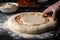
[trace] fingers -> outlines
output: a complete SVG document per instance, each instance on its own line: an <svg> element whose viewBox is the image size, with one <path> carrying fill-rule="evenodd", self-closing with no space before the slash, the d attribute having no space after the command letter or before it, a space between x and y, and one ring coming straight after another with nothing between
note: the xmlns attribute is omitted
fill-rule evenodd
<svg viewBox="0 0 60 40"><path fill-rule="evenodd" d="M48 7L47 9L43 11L43 17L47 17L48 16L47 13L51 12L51 9L50 11Z"/></svg>
<svg viewBox="0 0 60 40"><path fill-rule="evenodd" d="M55 15L56 11L55 10L51 10L47 9L43 11L43 17L46 17L50 15L47 15L48 13L53 12L52 17L54 21L55 19Z"/></svg>

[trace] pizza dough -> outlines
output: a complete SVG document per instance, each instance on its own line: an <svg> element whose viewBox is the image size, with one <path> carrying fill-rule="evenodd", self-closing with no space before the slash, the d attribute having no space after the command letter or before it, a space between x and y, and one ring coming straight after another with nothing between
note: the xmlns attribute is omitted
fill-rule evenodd
<svg viewBox="0 0 60 40"><path fill-rule="evenodd" d="M8 19L7 23L7 27L11 30L15 32L15 31L23 33L34 34L41 33L49 30L54 29L56 22L57 21L55 21L50 17L46 17L46 18L41 15L44 15L40 12L23 12L25 13L20 13L12 16Z"/></svg>

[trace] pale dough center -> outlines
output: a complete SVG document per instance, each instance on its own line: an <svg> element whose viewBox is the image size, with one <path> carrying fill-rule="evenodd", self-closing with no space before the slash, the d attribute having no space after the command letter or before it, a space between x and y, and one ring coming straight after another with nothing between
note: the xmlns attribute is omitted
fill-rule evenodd
<svg viewBox="0 0 60 40"><path fill-rule="evenodd" d="M28 16L24 16L22 19L22 20L24 23L33 24L40 24L44 23L45 19L43 17L36 15L26 15Z"/></svg>

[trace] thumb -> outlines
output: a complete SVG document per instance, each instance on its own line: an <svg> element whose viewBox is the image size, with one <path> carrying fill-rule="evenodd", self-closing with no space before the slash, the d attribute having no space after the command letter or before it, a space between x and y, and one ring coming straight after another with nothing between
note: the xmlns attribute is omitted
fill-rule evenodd
<svg viewBox="0 0 60 40"><path fill-rule="evenodd" d="M51 11L49 10L45 10L44 9L43 14L46 14Z"/></svg>
<svg viewBox="0 0 60 40"><path fill-rule="evenodd" d="M43 16L47 17L50 13L51 12L53 11L48 10L44 10L43 12Z"/></svg>

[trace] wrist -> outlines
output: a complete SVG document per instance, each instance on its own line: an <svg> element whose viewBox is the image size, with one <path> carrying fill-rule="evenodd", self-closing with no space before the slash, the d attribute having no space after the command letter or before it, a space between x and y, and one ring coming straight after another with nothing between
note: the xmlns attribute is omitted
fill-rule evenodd
<svg viewBox="0 0 60 40"><path fill-rule="evenodd" d="M60 6L60 1L59 1L54 4L52 5L59 6Z"/></svg>
<svg viewBox="0 0 60 40"><path fill-rule="evenodd" d="M57 6L58 4L60 7L60 0L57 2Z"/></svg>

